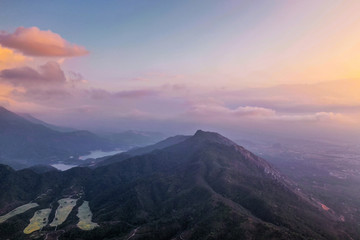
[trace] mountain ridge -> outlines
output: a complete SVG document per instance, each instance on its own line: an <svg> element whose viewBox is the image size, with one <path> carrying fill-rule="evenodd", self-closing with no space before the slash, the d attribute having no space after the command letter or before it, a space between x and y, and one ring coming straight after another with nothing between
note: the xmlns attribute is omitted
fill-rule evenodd
<svg viewBox="0 0 360 240"><path fill-rule="evenodd" d="M71 227L76 221L76 217L72 214L60 229L65 231L61 236L66 239L127 239L131 236L141 239L293 239L351 239L342 232L347 230L343 223L316 204L306 200L293 189L289 185L270 164L266 164L248 151L220 135L202 131L176 144L141 155L133 156L115 163L93 169L77 167L64 172L49 172L37 174L29 170L13 173L5 169L20 186L24 178L29 179L27 184L37 184L35 194L48 196L38 203L43 207L47 207L63 197L72 195L77 196L82 192L81 199L88 201L93 214L93 219L100 227L88 232ZM0 210L6 203L2 199L18 201L17 196L26 189L19 188L18 194L10 194L6 188L0 194ZM50 233L54 230L46 226L41 233ZM22 202L33 200L34 195L23 198ZM0 185L6 185L10 180L6 178L1 180ZM26 235L16 235L21 239L28 239ZM4 230L4 225L0 225L0 235ZM14 219L8 221L15 223L20 220ZM14 236L12 232L6 236Z"/></svg>
<svg viewBox="0 0 360 240"><path fill-rule="evenodd" d="M76 129L67 127L59 126L47 123L35 117L28 113L17 113L17 115L18 115L29 121L33 123L42 125L53 130L60 132L70 132L79 131Z"/></svg>

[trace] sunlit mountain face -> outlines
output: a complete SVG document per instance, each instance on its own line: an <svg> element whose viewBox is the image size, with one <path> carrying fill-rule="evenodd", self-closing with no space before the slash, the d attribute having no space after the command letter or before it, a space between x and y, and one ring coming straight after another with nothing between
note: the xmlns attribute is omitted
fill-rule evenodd
<svg viewBox="0 0 360 240"><path fill-rule="evenodd" d="M47 1L28 2L4 0L0 4L0 239L275 239L359 239L360 133L360 2L328 0L310 1L163 1L152 2L143 0L95 2Z"/></svg>

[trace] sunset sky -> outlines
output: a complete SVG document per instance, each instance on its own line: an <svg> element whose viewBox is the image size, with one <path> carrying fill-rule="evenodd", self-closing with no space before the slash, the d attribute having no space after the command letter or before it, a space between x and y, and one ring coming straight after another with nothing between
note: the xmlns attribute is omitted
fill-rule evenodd
<svg viewBox="0 0 360 240"><path fill-rule="evenodd" d="M74 1L11 1L1 0L0 5L0 104L12 111L29 113L40 119L56 124L99 131L117 131L133 129L163 132L169 134L191 132L198 128L220 131L235 135L243 133L269 134L304 137L353 139L360 135L360 1L317 0L313 1L214 1L210 0L188 1Z"/></svg>

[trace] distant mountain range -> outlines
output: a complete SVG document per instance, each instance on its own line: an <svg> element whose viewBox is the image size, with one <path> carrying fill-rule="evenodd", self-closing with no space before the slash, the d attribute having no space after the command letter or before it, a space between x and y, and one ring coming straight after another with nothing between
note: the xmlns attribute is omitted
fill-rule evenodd
<svg viewBox="0 0 360 240"><path fill-rule="evenodd" d="M50 129L61 132L72 132L77 131L76 129L72 128L64 127L51 124L45 122L34 117L30 114L26 113L17 113L19 116L33 123L42 125Z"/></svg>
<svg viewBox="0 0 360 240"><path fill-rule="evenodd" d="M11 112L4 108L0 107L0 158L6 163L16 168L38 164L49 164L56 161L69 159L71 157L76 157L82 154L85 154L92 150L97 149L110 150L116 147L111 142L92 133L87 131L82 131L60 132L50 128L41 122L36 123L34 118L30 121L16 114Z"/></svg>
<svg viewBox="0 0 360 240"><path fill-rule="evenodd" d="M73 156L84 154L92 150L97 149L109 150L115 147L112 143L105 139L101 138L90 132L86 131L58 132L39 123L35 123L7 110L7 109L0 107L0 160L15 167L21 167L39 164L48 164L60 160L65 160Z"/></svg>
<svg viewBox="0 0 360 240"><path fill-rule="evenodd" d="M117 133L104 134L100 135L109 140L113 143L126 149L153 144L160 141L164 139L166 137L161 133L157 132L139 131L131 130L126 131Z"/></svg>
<svg viewBox="0 0 360 240"><path fill-rule="evenodd" d="M18 169L40 164L44 164L48 165L60 161L73 163L80 155L87 155L90 151L99 150L108 151L116 149L127 149L152 144L165 138L161 133L157 133L136 131L128 131L120 133L106 134L100 136L88 131L80 130L53 125L40 120L27 113L16 114L0 106L0 163L6 164Z"/></svg>
<svg viewBox="0 0 360 240"><path fill-rule="evenodd" d="M359 233L350 231L347 222L324 204L302 192L296 184L285 177L264 160L219 134L198 130L194 136L179 136L150 147L110 157L111 161L103 160L103 164L92 169L85 167L77 167L64 172L41 168L16 171L4 165L0 166L0 215L17 213L9 211L29 202L36 203L31 209L10 218L0 224L0 236L4 239L153 239L161 240L166 239L287 239L359 239ZM45 218L41 231L34 231L29 234L22 233L32 217L50 208L49 219ZM93 230L86 231L79 229L79 212L83 212L85 200L93 213L88 215L94 223L88 226L95 226ZM49 226L46 222L59 221L56 211L62 211L62 205L58 208L60 198L62 202L76 202L64 222L57 226Z"/></svg>

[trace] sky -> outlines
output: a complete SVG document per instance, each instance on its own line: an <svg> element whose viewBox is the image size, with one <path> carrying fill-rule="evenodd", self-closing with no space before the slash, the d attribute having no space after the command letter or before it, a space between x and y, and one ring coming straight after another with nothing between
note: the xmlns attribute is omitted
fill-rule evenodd
<svg viewBox="0 0 360 240"><path fill-rule="evenodd" d="M222 132L238 136L244 133L267 134L325 139L329 138L356 139L360 134L360 21L360 2L327 0L305 1L214 1L210 0L180 1L149 1L145 0L113 1L54 1L14 1L0 0L0 105L16 112L25 112L51 123L97 131L120 131L131 129L163 132L168 134L189 133L199 128Z"/></svg>

